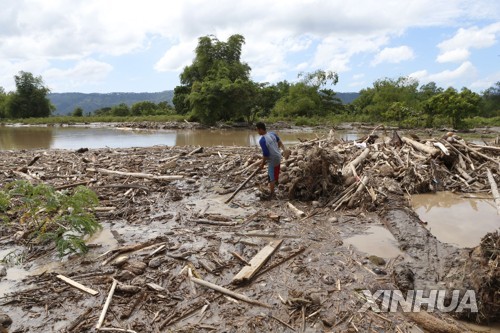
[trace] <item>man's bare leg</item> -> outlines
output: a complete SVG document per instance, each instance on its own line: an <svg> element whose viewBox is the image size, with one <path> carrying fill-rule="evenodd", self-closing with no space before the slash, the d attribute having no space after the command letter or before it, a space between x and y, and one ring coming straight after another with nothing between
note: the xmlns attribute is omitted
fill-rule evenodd
<svg viewBox="0 0 500 333"><path fill-rule="evenodd" d="M270 196L273 196L274 195L275 187L275 183L276 183L275 181L271 181L270 183L269 181Z"/></svg>

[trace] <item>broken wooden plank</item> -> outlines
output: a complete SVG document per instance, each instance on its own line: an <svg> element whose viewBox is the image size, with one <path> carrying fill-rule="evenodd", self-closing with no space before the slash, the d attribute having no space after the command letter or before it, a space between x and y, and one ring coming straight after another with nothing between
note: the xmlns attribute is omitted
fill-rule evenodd
<svg viewBox="0 0 500 333"><path fill-rule="evenodd" d="M98 294L99 294L99 292L85 286L67 277L60 274L56 276L56 277L63 281L80 290L88 293L94 296Z"/></svg>
<svg viewBox="0 0 500 333"><path fill-rule="evenodd" d="M279 247L283 240L281 239L271 241L268 245L263 248L252 258L250 262L250 266L246 266L232 279L232 283L238 284L249 281L260 269L268 259L276 250Z"/></svg>
<svg viewBox="0 0 500 333"><path fill-rule="evenodd" d="M252 304L268 308L271 308L271 306L267 304L254 300L250 298L245 295L234 292L228 289L214 284L198 278L193 277L190 279L194 282L198 284L214 290L231 297Z"/></svg>

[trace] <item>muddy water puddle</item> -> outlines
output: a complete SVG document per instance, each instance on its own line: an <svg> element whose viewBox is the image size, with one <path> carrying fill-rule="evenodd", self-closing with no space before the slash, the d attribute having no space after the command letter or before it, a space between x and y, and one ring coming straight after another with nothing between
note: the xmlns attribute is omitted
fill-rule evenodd
<svg viewBox="0 0 500 333"><path fill-rule="evenodd" d="M471 198L448 192L439 192L435 194L426 194L414 195L411 200L413 208L422 220L427 223L427 227L433 235L437 237L440 241L452 244L461 248L477 246L480 242L481 238L487 233L500 229L500 217L497 213L493 200L487 199L480 197Z"/></svg>
<svg viewBox="0 0 500 333"><path fill-rule="evenodd" d="M404 255L402 251L399 250L397 242L394 237L385 227L376 225L377 226L371 226L362 234L358 234L348 238L344 239L344 244L347 246L351 245L356 248L356 249L369 255L374 255L388 259L397 257L399 255Z"/></svg>
<svg viewBox="0 0 500 333"><path fill-rule="evenodd" d="M22 251L18 248L15 247L7 249L0 249L0 261L4 263L7 274L0 279L0 298L17 289L17 284L27 277L45 273L58 272L64 274L65 270L63 266L67 259L67 257L59 259L55 253L53 258L42 259L34 263L30 263L26 265L22 265ZM103 229L95 234L87 240L87 244L100 247L104 251L115 248L118 244L109 227L105 225Z"/></svg>

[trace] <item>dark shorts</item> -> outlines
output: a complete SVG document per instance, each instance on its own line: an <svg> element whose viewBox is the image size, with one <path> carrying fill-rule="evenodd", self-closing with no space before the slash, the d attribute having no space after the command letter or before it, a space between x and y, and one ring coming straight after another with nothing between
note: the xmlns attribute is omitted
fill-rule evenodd
<svg viewBox="0 0 500 333"><path fill-rule="evenodd" d="M272 163L268 163L268 178L269 182L277 181L279 180L280 168L280 164L275 165Z"/></svg>

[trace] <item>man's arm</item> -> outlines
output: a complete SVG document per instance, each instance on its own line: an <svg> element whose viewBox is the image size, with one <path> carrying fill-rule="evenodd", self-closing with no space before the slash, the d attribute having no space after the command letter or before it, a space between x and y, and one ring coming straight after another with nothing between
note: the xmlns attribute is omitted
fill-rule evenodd
<svg viewBox="0 0 500 333"><path fill-rule="evenodd" d="M279 140L278 143L279 148L281 148L283 152L283 155L285 159L288 159L291 153L290 150L287 150L281 140Z"/></svg>
<svg viewBox="0 0 500 333"><path fill-rule="evenodd" d="M269 158L270 154L269 150L266 144L265 138L263 136L259 141L259 143L261 147L263 153L262 160L261 164L259 165L259 169L262 169Z"/></svg>

